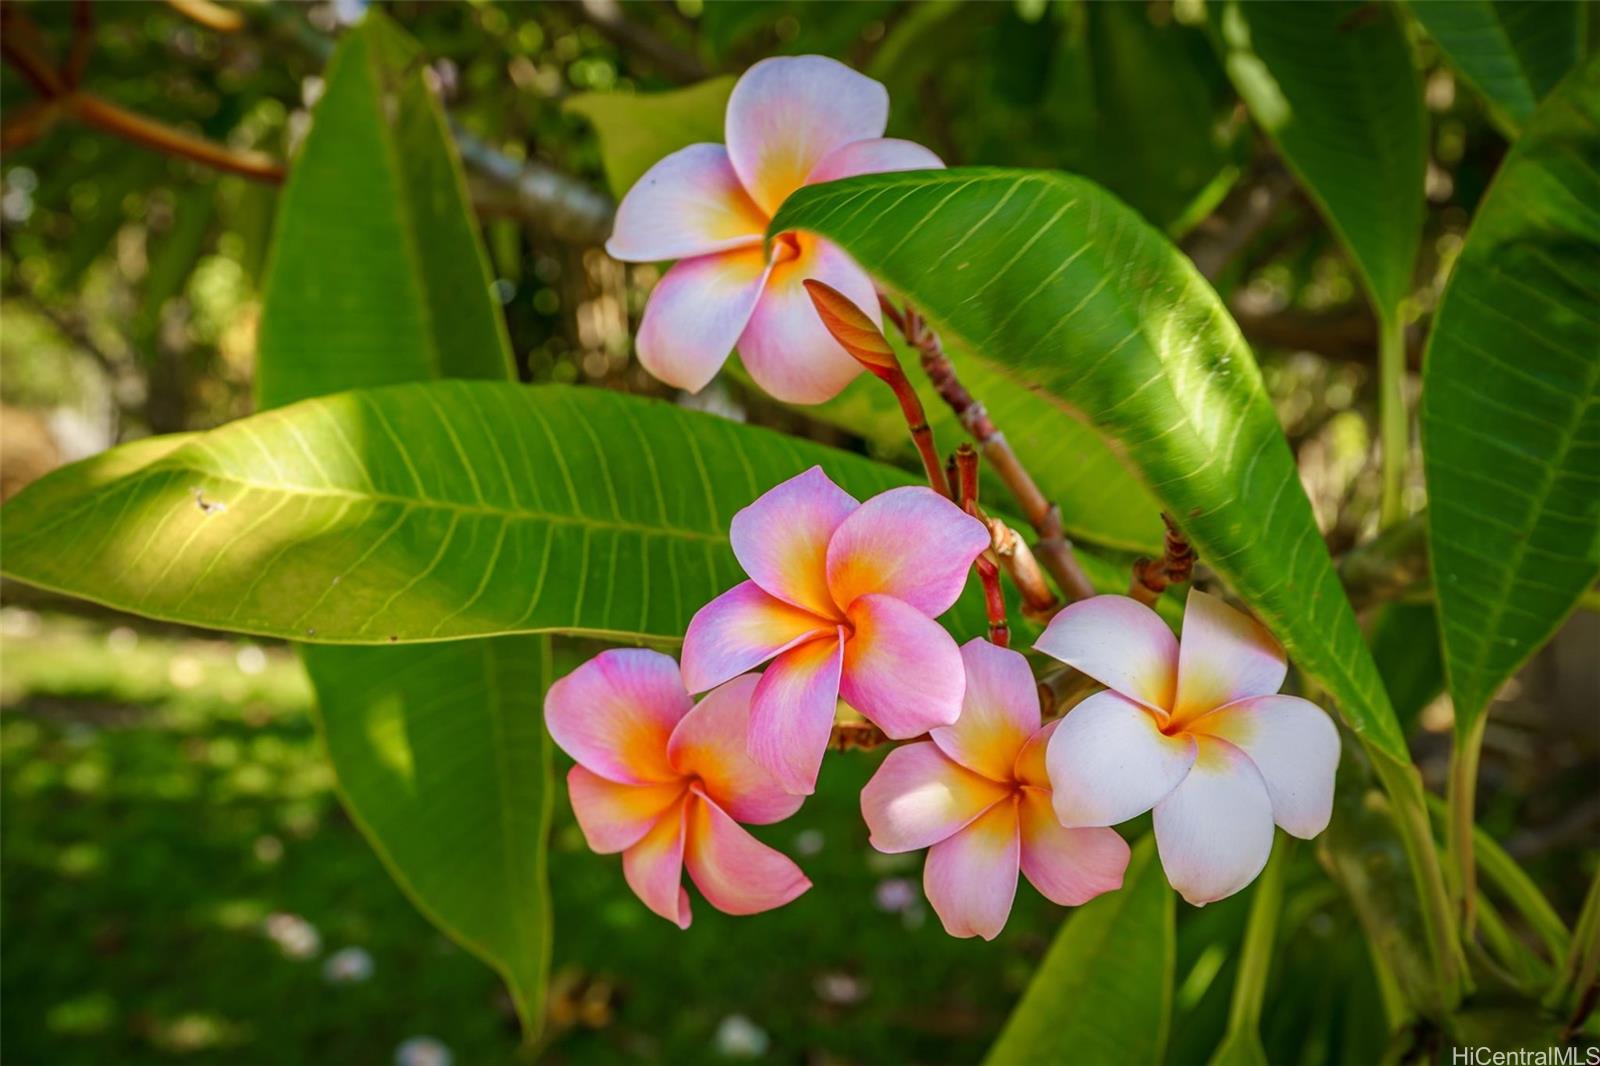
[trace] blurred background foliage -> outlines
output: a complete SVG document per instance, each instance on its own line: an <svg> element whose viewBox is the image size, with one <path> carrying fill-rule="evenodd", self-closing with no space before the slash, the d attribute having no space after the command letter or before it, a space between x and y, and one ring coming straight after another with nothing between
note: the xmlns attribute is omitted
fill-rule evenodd
<svg viewBox="0 0 1600 1066"><path fill-rule="evenodd" d="M1118 3L677 2L439 3L393 0L380 6L422 44L427 73L460 137L520 378L662 393L631 359L630 333L657 272L606 257L607 173L582 94L678 89L779 53L836 55L888 85L892 133L931 145L947 162L1062 168L1097 179L1178 240L1221 293L1257 351L1318 518L1336 555L1376 529L1375 322L1347 257L1229 88L1202 0ZM310 690L285 649L152 626L7 586L3 623L3 1053L14 1061L497 1061L516 1054L515 1017L491 973L450 944L409 907L341 811L306 708ZM8 3L0 232L0 456L4 496L57 465L148 434L208 428L249 412L261 280L277 194L270 161L292 158L305 133L331 43L365 4ZM873 758L843 758L803 814L768 833L827 887L776 913L735 922L702 906L689 936L651 919L626 891L613 860L588 854L567 811L556 817L556 972L544 1052L550 1060L971 1061L983 1051L1047 946L1060 914L1025 888L1007 931L993 947L945 938L921 901L916 860L871 853L854 802ZM1573 913L1597 856L1596 616L1583 613L1501 696L1485 742L1479 822L1533 872L1563 913ZM1264 1038L1271 1055L1310 1063L1376 1060L1382 1015L1375 994L1338 1001L1318 991L1331 982L1371 989L1351 909L1325 880L1287 913ZM1508 145L1499 125L1414 26L1430 126L1426 227L1407 318L1411 359L1476 205ZM1203 1062L1221 1035L1246 899L1181 912L1171 1062ZM148 149L45 104L13 54L17 44L73 75L81 91L254 160L255 179ZM1451 720L1435 654L1386 658L1379 656L1431 785L1443 778ZM765 399L732 376L686 403L874 454L904 454L847 416L822 423ZM1373 625L1431 634L1427 606L1390 610ZM1313 881L1314 847L1298 848L1290 880Z"/></svg>

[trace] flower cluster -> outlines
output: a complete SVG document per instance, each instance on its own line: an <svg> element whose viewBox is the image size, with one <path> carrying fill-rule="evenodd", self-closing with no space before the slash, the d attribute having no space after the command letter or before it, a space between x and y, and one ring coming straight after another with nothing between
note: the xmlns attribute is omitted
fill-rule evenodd
<svg viewBox="0 0 1600 1066"><path fill-rule="evenodd" d="M898 487L859 503L816 467L766 492L732 519L730 543L749 579L708 603L693 617L684 639L682 670L666 655L642 650L606 651L550 688L545 716L555 742L576 761L567 782L585 839L596 852L621 852L627 882L651 910L686 928L690 918L683 868L711 906L744 915L783 905L811 885L795 864L739 827L782 821L813 791L841 699L892 738L911 741L890 752L862 792L861 807L873 847L889 853L928 848L923 889L948 933L993 938L1006 923L1020 874L1057 904L1074 905L1120 887L1130 851L1113 826L1153 808L1157 847L1170 881L1193 904L1237 893L1261 871L1272 845L1274 823L1298 837L1314 836L1327 824L1340 741L1327 715L1304 699L1276 694L1288 671L1281 648L1256 622L1203 591L1190 592L1182 644L1153 610L1125 596L1099 596L1070 605L1053 618L1035 646L1105 686L1058 720L1042 722L1038 690L1025 656L979 639L959 647L935 619L953 605L990 537L983 524L928 487Z"/></svg>

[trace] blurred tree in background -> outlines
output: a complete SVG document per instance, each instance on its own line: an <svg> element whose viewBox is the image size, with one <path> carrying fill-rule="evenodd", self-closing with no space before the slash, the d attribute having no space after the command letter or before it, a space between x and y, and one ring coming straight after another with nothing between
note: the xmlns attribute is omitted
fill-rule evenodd
<svg viewBox="0 0 1600 1066"><path fill-rule="evenodd" d="M888 132L932 147L947 163L1067 169L1103 184L1177 241L1222 296L1257 354L1320 525L1337 557L1378 530L1378 318L1341 243L1246 110L1225 71L1216 16L1201 0L1130 2L532 2L388 0L378 6L421 44L426 82L446 108L468 175L520 379L667 395L633 360L630 337L658 269L617 263L602 251L614 198L649 162L595 136L607 113L596 94L684 89L776 54L831 54L883 82L895 103ZM17 1061L116 1060L382 1061L409 1035L436 1035L464 1062L514 1055L516 1022L495 982L412 912L340 813L305 707L309 695L286 652L95 614L8 584L4 623L5 1052ZM0 456L5 497L59 465L144 436L210 428L250 413L263 273L284 166L302 145L335 40L364 13L362 0L301 4L5 2L0 226ZM608 864L584 851L569 813L558 814L557 955L547 1052L553 1061L772 1057L787 1061L971 1061L980 1055L1043 953L1056 916L1030 897L993 953L939 936L914 893L915 867L867 853L852 791L837 787L781 832L847 892L737 924L708 914L692 943L643 919ZM1585 613L1502 694L1485 742L1478 820L1537 876L1563 913L1575 912L1597 855L1596 618ZM1428 117L1426 211L1414 283L1400 307L1413 372L1427 325L1478 204L1508 148L1507 116L1488 111L1414 22ZM1330 891L1287 918L1280 964L1304 989L1262 1032L1267 1046L1308 1062L1360 1061L1380 1055L1363 1026L1378 1001L1319 1002L1322 982L1370 980L1350 905ZM1204 1061L1224 1028L1233 959L1214 945L1237 942L1247 908L1237 899L1183 915L1171 1062ZM734 373L683 403L907 464L898 424L881 433L848 402L828 412L779 405ZM1451 719L1435 646L1380 664L1430 784L1444 779ZM333 953L347 941L377 957L371 989L326 988ZM1430 607L1398 607L1375 623L1433 635ZM301 952L300 912L323 914L321 941ZM217 929L253 932L240 953L207 944ZM283 958L319 957L324 970L273 971ZM1307 880L1315 858L1302 846L1291 877ZM1405 492L1413 511L1422 497L1420 461ZM905 934L868 939L868 922ZM410 1045L417 1066L437 1049Z"/></svg>

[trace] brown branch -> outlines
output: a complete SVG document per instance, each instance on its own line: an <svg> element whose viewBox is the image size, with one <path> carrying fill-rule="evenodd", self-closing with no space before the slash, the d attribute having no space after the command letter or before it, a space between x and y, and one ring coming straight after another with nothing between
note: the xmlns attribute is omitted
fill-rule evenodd
<svg viewBox="0 0 1600 1066"><path fill-rule="evenodd" d="M827 747L833 751L871 750L890 743L891 739L880 729L871 723L864 721L836 722L832 728Z"/></svg>
<svg viewBox="0 0 1600 1066"><path fill-rule="evenodd" d="M1095 594L1092 586L1077 560L1063 528L1059 509L1044 496L1005 438L990 419L983 405L961 384L938 336L909 304L900 310L884 297L879 299L886 315L892 320L910 345L920 353L922 365L932 384L979 446L986 461L1006 485L1039 538L1033 552L1055 580L1062 593L1071 599L1083 599Z"/></svg>
<svg viewBox="0 0 1600 1066"><path fill-rule="evenodd" d="M1163 556L1158 560L1141 557L1134 562L1129 596L1152 607L1168 586L1188 582L1192 577L1197 558L1191 545L1167 513L1163 512L1161 517L1166 529Z"/></svg>
<svg viewBox="0 0 1600 1066"><path fill-rule="evenodd" d="M974 561L984 593L989 641L1003 649L1009 645L1010 633L1003 593L999 579L999 567L986 551ZM966 512L981 521L985 519L979 507L978 454L969 442L962 442L954 456L960 504Z"/></svg>
<svg viewBox="0 0 1600 1066"><path fill-rule="evenodd" d="M94 38L94 20L91 0L75 0L73 14L73 35L67 59L63 67L62 77L68 87L75 88L81 84L93 48Z"/></svg>
<svg viewBox="0 0 1600 1066"><path fill-rule="evenodd" d="M1048 672L1038 679L1042 718L1046 720L1062 716L1083 697L1096 687L1097 682L1074 668L1062 666Z"/></svg>
<svg viewBox="0 0 1600 1066"><path fill-rule="evenodd" d="M803 283L822 323L837 342L865 369L889 386L896 398L912 439L922 460L930 486L948 499L954 499L951 480L942 464L921 401L905 374L894 351L878 328L864 312L837 290L816 279L804 279Z"/></svg>
<svg viewBox="0 0 1600 1066"><path fill-rule="evenodd" d="M1185 250L1199 271L1213 283L1234 259L1260 235L1274 218L1279 208L1294 194L1296 186L1292 176L1280 169L1274 169L1261 178L1236 192L1219 213L1196 228L1185 243Z"/></svg>
<svg viewBox="0 0 1600 1066"><path fill-rule="evenodd" d="M1252 348L1312 352L1327 358L1376 367L1378 344L1377 321L1366 311L1311 312L1287 310L1265 312L1250 309L1234 299L1229 309ZM1406 333L1407 365L1413 371L1420 371L1426 330L1424 322L1409 327Z"/></svg>

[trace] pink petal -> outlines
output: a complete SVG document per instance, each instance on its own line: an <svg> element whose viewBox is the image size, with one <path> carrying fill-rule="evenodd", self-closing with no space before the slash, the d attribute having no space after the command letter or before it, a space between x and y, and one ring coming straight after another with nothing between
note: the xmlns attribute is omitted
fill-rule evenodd
<svg viewBox="0 0 1600 1066"><path fill-rule="evenodd" d="M882 85L827 57L809 56L768 58L749 68L734 87L727 106L725 135L732 164L756 203L771 215L829 153L850 142L881 137L887 122L889 96Z"/></svg>
<svg viewBox="0 0 1600 1066"><path fill-rule="evenodd" d="M733 516L729 532L732 551L747 574L768 594L817 615L842 620L842 614L829 595L826 578L826 557L829 540L846 517L860 506L856 500L832 482L820 467L814 467L774 487Z"/></svg>
<svg viewBox="0 0 1600 1066"><path fill-rule="evenodd" d="M1048 793L1028 787L1022 791L1019 802L1022 872L1040 893L1057 904L1075 906L1106 892L1120 888L1130 855L1129 846L1116 831L1109 828L1063 828L1056 819Z"/></svg>
<svg viewBox="0 0 1600 1066"><path fill-rule="evenodd" d="M1239 748L1210 737L1199 737L1199 754L1186 779L1155 807L1154 826L1158 852L1170 883L1190 904L1201 905L1230 896L1249 884L1260 872L1269 857L1273 838L1272 806L1264 783L1251 760Z"/></svg>
<svg viewBox="0 0 1600 1066"><path fill-rule="evenodd" d="M1018 652L1000 648L978 637L960 648L965 674L965 687L960 717L951 725L931 729L930 737L946 755L965 767L1000 782L1012 781L1020 751L1040 725L1038 688L1026 659Z"/></svg>
<svg viewBox="0 0 1600 1066"><path fill-rule="evenodd" d="M1259 771L1271 799L1274 819L1284 830L1297 837L1310 840L1326 827L1331 815L1335 773L1340 755L1340 742L1337 729L1327 714L1310 702L1294 696L1272 695L1240 701L1198 718L1190 726L1191 731L1221 738L1244 752Z"/></svg>
<svg viewBox="0 0 1600 1066"><path fill-rule="evenodd" d="M943 169L944 165L940 158L927 148L910 141L890 138L857 141L843 146L826 156L807 177L805 184L809 185L860 175L899 171Z"/></svg>
<svg viewBox="0 0 1600 1066"><path fill-rule="evenodd" d="M1124 696L1164 713L1170 710L1175 693L1179 648L1173 633L1154 611L1128 596L1100 595L1068 605L1052 619L1033 647L1072 666Z"/></svg>
<svg viewBox="0 0 1600 1066"><path fill-rule="evenodd" d="M983 523L928 487L909 486L886 491L866 501L839 526L827 548L827 580L834 601L847 610L862 594L879 593L895 597L932 618L944 613L960 596L975 558L990 546L991 536Z"/></svg>
<svg viewBox="0 0 1600 1066"><path fill-rule="evenodd" d="M683 677L690 692L704 691L744 672L791 647L834 630L835 624L773 598L749 580L718 596L695 613L685 634L683 650Z"/></svg>
<svg viewBox="0 0 1600 1066"><path fill-rule="evenodd" d="M953 836L932 846L924 870L924 892L948 934L957 937L979 936L990 941L1004 928L1015 896L1020 852L1018 820L1015 802L1001 802L990 808L983 816Z"/></svg>
<svg viewBox="0 0 1600 1066"><path fill-rule="evenodd" d="M694 144L666 156L649 169L626 194L617 209L612 233L605 250L616 259L637 262L675 260L761 243L768 220L743 189L722 144Z"/></svg>
<svg viewBox="0 0 1600 1066"><path fill-rule="evenodd" d="M675 770L687 777L698 777L703 792L735 819L746 824L766 824L783 820L799 809L804 798L787 793L748 753L748 730L751 702L760 679L752 673L735 678L710 692L681 720L670 738L668 752Z"/></svg>
<svg viewBox="0 0 1600 1066"><path fill-rule="evenodd" d="M891 750L860 794L861 807L873 847L881 852L896 853L928 847L955 834L996 803L1008 798L1012 789L966 769L947 758L933 742L915 742Z"/></svg>
<svg viewBox="0 0 1600 1066"><path fill-rule="evenodd" d="M811 887L811 883L792 860L755 839L715 803L700 793L690 803L687 850L684 857L690 876L710 904L728 914L747 915L770 910L790 902Z"/></svg>
<svg viewBox="0 0 1600 1066"><path fill-rule="evenodd" d="M639 362L654 376L669 385L696 393L714 377L746 329L762 295L769 271L761 247L755 246L681 260L667 271L650 295L635 341Z"/></svg>
<svg viewBox="0 0 1600 1066"><path fill-rule="evenodd" d="M888 595L867 595L856 600L848 613L855 632L845 642L840 693L845 701L895 739L906 739L958 720L965 683L960 649L942 626L909 605Z"/></svg>
<svg viewBox="0 0 1600 1066"><path fill-rule="evenodd" d="M809 278L821 280L844 294L876 323L882 321L874 286L867 274L836 246L811 234L783 234L774 240L774 261L761 297L737 341L737 349L753 379L769 394L786 403L813 404L833 398L860 373L862 366L826 331L802 282Z"/></svg>
<svg viewBox="0 0 1600 1066"><path fill-rule="evenodd" d="M1047 754L1049 741L1063 719L1056 719L1046 723L1028 739L1017 756L1013 773L1014 781L1023 785L1050 790L1051 786L1047 763Z"/></svg>
<svg viewBox="0 0 1600 1066"><path fill-rule="evenodd" d="M556 744L583 767L600 776L625 784L657 783L677 779L666 756L669 734L692 705L675 661L662 653L641 649L616 649L603 652L551 686L545 698L545 722Z"/></svg>
<svg viewBox="0 0 1600 1066"><path fill-rule="evenodd" d="M1155 805L1183 781L1196 757L1196 741L1185 733L1170 737L1162 733L1152 712L1109 690L1089 696L1068 713L1049 741L1046 758L1058 820L1067 827L1109 826L1137 816Z"/></svg>
<svg viewBox="0 0 1600 1066"><path fill-rule="evenodd" d="M688 928L691 918L688 896L681 883L686 831L686 811L688 796L663 816L647 835L623 853L624 876L630 887L649 909L684 929Z"/></svg>
<svg viewBox="0 0 1600 1066"><path fill-rule="evenodd" d="M753 696L749 733L749 752L753 759L776 778L781 787L794 794L810 795L826 749L837 706L843 657L843 631L838 629L836 636L822 637L784 652L764 672Z"/></svg>
<svg viewBox="0 0 1600 1066"><path fill-rule="evenodd" d="M676 781L655 785L630 785L617 783L590 772L581 766L573 766L568 774L569 797L575 817L591 850L604 855L621 851L639 842L686 790L685 783Z"/></svg>
<svg viewBox="0 0 1600 1066"><path fill-rule="evenodd" d="M1172 708L1175 720L1180 724L1236 700L1277 693L1288 672L1283 650L1266 629L1249 616L1232 608L1219 598L1191 588L1185 608L1175 701Z"/></svg>

